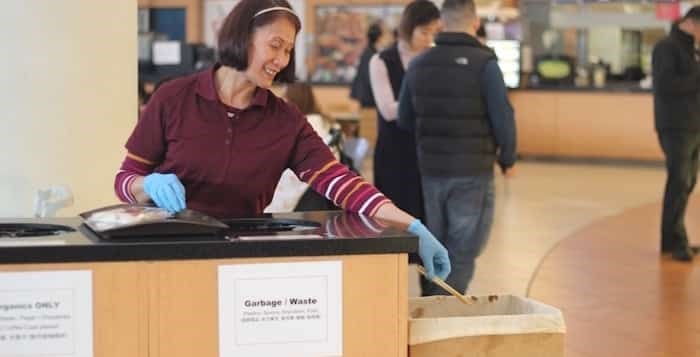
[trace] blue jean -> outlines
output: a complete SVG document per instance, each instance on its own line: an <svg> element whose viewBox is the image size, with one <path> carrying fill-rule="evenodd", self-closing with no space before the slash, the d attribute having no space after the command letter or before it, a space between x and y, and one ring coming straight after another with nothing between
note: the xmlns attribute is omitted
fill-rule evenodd
<svg viewBox="0 0 700 357"><path fill-rule="evenodd" d="M446 248L449 254L452 270L446 282L458 291L465 293L474 273L476 259L482 251L488 239L492 225L494 209L494 188L493 175L457 177L422 177L426 224L428 228ZM446 291L429 281L421 279L422 292L423 296L438 295L449 295Z"/></svg>

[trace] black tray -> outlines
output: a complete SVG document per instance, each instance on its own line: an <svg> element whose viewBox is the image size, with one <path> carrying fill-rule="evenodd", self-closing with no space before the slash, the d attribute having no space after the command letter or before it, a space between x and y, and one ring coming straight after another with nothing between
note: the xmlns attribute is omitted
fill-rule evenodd
<svg viewBox="0 0 700 357"><path fill-rule="evenodd" d="M121 239L151 237L167 237L189 235L187 236L217 235L229 228L227 225L209 216L194 210L185 210L174 215L168 215L166 211L153 206L121 204L101 208L85 212L80 214L86 226L101 238L112 239ZM143 219L135 222L121 223L110 223L101 225L94 219L96 214L104 214L110 211L127 216L132 215L136 216L141 212L153 213L154 219Z"/></svg>

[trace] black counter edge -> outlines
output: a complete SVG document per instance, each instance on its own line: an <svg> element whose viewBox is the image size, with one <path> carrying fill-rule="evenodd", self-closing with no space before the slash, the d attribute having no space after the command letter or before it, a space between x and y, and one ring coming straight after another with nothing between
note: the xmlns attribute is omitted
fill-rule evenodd
<svg viewBox="0 0 700 357"><path fill-rule="evenodd" d="M136 245L105 245L81 246L11 247L0 249L0 264L82 263L148 261L228 259L241 258L296 257L388 254L416 253L418 248L418 239L411 237L397 238L379 240L365 239L344 239L316 241L308 241L304 244L298 240L257 242L243 242L210 244Z"/></svg>

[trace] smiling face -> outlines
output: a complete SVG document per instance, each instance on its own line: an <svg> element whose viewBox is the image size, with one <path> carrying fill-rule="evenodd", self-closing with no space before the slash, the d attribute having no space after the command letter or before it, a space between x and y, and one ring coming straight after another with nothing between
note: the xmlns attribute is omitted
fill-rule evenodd
<svg viewBox="0 0 700 357"><path fill-rule="evenodd" d="M266 25L256 28L253 33L248 51L248 65L245 71L246 77L256 85L263 88L267 88L271 87L276 75L288 65L291 57L296 35L295 25L290 21L284 17L280 17Z"/></svg>

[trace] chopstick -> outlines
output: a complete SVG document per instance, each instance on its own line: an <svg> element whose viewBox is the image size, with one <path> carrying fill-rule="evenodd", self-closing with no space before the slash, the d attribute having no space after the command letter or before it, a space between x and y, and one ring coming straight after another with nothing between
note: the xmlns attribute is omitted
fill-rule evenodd
<svg viewBox="0 0 700 357"><path fill-rule="evenodd" d="M464 304L472 304L475 302L473 297L471 300L462 294L457 291L444 281L440 277L434 276L431 281L441 287L448 292L454 296ZM423 266L418 265L417 268L419 272L427 278L427 274Z"/></svg>

